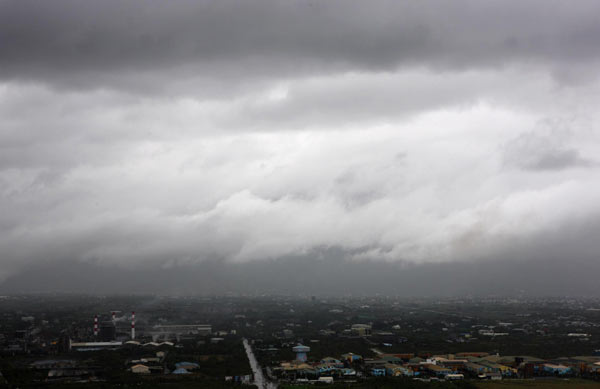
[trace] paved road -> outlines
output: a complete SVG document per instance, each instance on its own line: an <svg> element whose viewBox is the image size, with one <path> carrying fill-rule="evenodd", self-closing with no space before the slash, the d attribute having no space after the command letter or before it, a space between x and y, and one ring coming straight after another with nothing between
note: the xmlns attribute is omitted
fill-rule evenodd
<svg viewBox="0 0 600 389"><path fill-rule="evenodd" d="M261 368L256 359L253 352L251 347L247 339L243 339L243 344L249 360L251 368L254 374L254 384L260 389L277 389L277 384L269 381L265 378Z"/></svg>

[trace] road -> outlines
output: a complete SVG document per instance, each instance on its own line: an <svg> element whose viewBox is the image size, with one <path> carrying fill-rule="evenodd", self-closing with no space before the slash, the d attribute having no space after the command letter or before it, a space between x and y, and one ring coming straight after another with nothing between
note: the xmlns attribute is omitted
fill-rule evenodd
<svg viewBox="0 0 600 389"><path fill-rule="evenodd" d="M258 363L251 347L247 339L243 339L244 347L252 370L254 374L254 384L260 389L277 389L277 384L269 381L265 378L261 367Z"/></svg>

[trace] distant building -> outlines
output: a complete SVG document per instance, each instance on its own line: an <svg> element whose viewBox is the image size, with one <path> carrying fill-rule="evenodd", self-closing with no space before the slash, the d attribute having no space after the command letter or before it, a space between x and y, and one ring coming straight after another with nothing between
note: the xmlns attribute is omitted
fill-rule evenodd
<svg viewBox="0 0 600 389"><path fill-rule="evenodd" d="M413 376L414 372L410 369L406 367L397 365L395 364L385 364L384 366L386 370L386 375L389 376L396 376L394 377L403 376Z"/></svg>
<svg viewBox="0 0 600 389"><path fill-rule="evenodd" d="M449 374L452 374L453 372L452 370L444 367L433 364L425 364L424 367L432 374L438 377L443 377Z"/></svg>
<svg viewBox="0 0 600 389"><path fill-rule="evenodd" d="M70 342L70 348L77 351L93 351L105 349L116 349L122 346L124 344L119 341L110 341L106 342Z"/></svg>
<svg viewBox="0 0 600 389"><path fill-rule="evenodd" d="M386 374L386 369L383 367L375 367L371 369L370 372L372 376L385 376Z"/></svg>
<svg viewBox="0 0 600 389"><path fill-rule="evenodd" d="M363 324L353 324L351 328L351 333L356 336L360 336L362 337L371 335L371 325Z"/></svg>
<svg viewBox="0 0 600 389"><path fill-rule="evenodd" d="M341 368L344 366L342 362L339 360L335 358L331 357L324 357L320 362L321 364L326 365L332 366L337 368Z"/></svg>
<svg viewBox="0 0 600 389"><path fill-rule="evenodd" d="M485 352L461 352L456 354L457 355L455 356L460 358L463 357L475 357L480 358L485 357L489 355L489 353Z"/></svg>
<svg viewBox="0 0 600 389"><path fill-rule="evenodd" d="M176 368L179 369L194 370L199 368L199 364L191 362L180 362L175 364Z"/></svg>
<svg viewBox="0 0 600 389"><path fill-rule="evenodd" d="M342 354L342 358L345 360L346 360L351 363L354 362L358 361L362 359L362 356L357 354L349 353L345 353L347 354Z"/></svg>
<svg viewBox="0 0 600 389"><path fill-rule="evenodd" d="M153 327L154 331L170 333L188 334L201 335L210 335L212 332L212 326L208 324L201 324L183 325L158 325Z"/></svg>
<svg viewBox="0 0 600 389"><path fill-rule="evenodd" d="M174 338L178 340L182 337L191 336L204 336L212 334L212 326L207 324L180 324L176 325L155 325L150 332L154 341L160 338L165 339L169 339Z"/></svg>
<svg viewBox="0 0 600 389"><path fill-rule="evenodd" d="M556 375L565 375L572 374L573 370L569 367L561 364L555 364L547 363L542 365L543 367L544 372Z"/></svg>
<svg viewBox="0 0 600 389"><path fill-rule="evenodd" d="M139 364L132 366L130 369L132 373L139 374L150 374L150 370L147 366L140 364Z"/></svg>

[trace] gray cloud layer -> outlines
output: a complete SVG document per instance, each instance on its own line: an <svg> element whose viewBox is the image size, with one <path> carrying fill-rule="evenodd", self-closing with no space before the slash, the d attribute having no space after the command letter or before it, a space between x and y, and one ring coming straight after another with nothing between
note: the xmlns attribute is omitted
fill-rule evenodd
<svg viewBox="0 0 600 389"><path fill-rule="evenodd" d="M556 263L562 259L593 263L597 242L586 230L600 221L599 119L600 4L590 1L461 2L215 1L104 1L100 2L0 0L0 277L15 276L42 263L89 262L105 266L171 268L215 260L240 263L293 258L292 263L333 252L347 260L404 263L543 261L546 254ZM559 240L563 251L547 248Z"/></svg>
<svg viewBox="0 0 600 389"><path fill-rule="evenodd" d="M4 0L0 5L0 40L2 77L8 79L32 80L92 87L133 85L151 87L157 74L161 74L160 83L172 84L174 76L198 77L206 82L222 77L232 77L238 80L257 77L269 79L275 74L291 76L348 71L393 71L400 66L427 66L441 71L488 67L496 68L522 62L548 65L561 76L580 78L582 68L598 62L600 26L598 22L599 6L596 1L580 1L576 6L560 1L524 1L508 5L502 2L465 1L455 4L442 1L428 3L385 1L366 2L306 1L281 2L254 0L242 2L232 1L142 1L125 2L113 0L100 2Z"/></svg>

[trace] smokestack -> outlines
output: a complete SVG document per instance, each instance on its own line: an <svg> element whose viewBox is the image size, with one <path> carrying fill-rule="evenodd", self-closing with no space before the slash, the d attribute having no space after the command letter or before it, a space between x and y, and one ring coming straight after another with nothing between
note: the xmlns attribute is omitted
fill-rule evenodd
<svg viewBox="0 0 600 389"><path fill-rule="evenodd" d="M94 336L98 336L98 317L99 316L95 315L94 320Z"/></svg>
<svg viewBox="0 0 600 389"><path fill-rule="evenodd" d="M134 340L135 338L135 313L136 312L132 311L131 332L131 339Z"/></svg>
<svg viewBox="0 0 600 389"><path fill-rule="evenodd" d="M112 312L112 321L115 322L116 320L116 314L113 310Z"/></svg>

